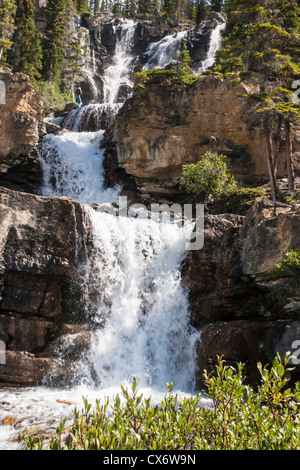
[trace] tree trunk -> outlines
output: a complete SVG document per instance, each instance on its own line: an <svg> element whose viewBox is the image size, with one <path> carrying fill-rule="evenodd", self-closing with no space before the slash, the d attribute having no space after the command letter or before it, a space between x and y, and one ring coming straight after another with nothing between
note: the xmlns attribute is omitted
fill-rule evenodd
<svg viewBox="0 0 300 470"><path fill-rule="evenodd" d="M293 150L292 141L291 128L291 124L289 119L285 119L285 129L286 151L286 159L287 163L288 179L288 186L290 191L293 191L295 187L295 177L293 159Z"/></svg>
<svg viewBox="0 0 300 470"><path fill-rule="evenodd" d="M278 162L280 143L280 137L282 125L283 118L279 113L278 117L278 120L276 133L274 133L275 150L274 159L274 169L275 175L277 178L277 172Z"/></svg>
<svg viewBox="0 0 300 470"><path fill-rule="evenodd" d="M271 188L272 199L274 203L276 202L277 198L277 183L274 168L273 151L273 147L272 143L270 123L269 116L265 115L263 123L266 140L267 160L269 176L270 180Z"/></svg>

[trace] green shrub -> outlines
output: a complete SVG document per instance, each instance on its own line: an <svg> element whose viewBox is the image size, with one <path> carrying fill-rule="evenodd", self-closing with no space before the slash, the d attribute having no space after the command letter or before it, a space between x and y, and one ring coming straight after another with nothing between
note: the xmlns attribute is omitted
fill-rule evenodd
<svg viewBox="0 0 300 470"><path fill-rule="evenodd" d="M216 214L225 213L230 213L234 214L239 213L244 213L245 210L248 210L250 204L257 198L266 196L265 190L262 188L248 188L244 188L234 189L229 195L221 198L217 199L213 206L212 213Z"/></svg>
<svg viewBox="0 0 300 470"><path fill-rule="evenodd" d="M300 190L296 191L289 196L287 196L284 198L286 203L288 204L299 203L300 203Z"/></svg>
<svg viewBox="0 0 300 470"><path fill-rule="evenodd" d="M56 434L47 445L42 439L24 437L27 450L143 450L277 450L300 450L300 426L299 417L300 395L300 384L296 383L293 389L287 387L290 369L288 364L292 357L287 353L283 359L277 355L271 367L258 364L261 380L257 387L246 385L243 373L244 366L240 365L236 368L226 365L220 357L214 372L209 375L205 370L203 377L206 386L204 394L211 400L212 407L202 407L201 401L202 395L179 399L177 394L173 394L173 384L167 384L168 391L159 405L154 406L150 405L150 399L138 394L138 381L134 378L130 392L126 387L121 387L122 399L118 394L110 405L108 398L103 405L97 400L95 410L84 398L84 409L80 412L75 408L73 425L69 431L69 439L64 439L64 418L58 427Z"/></svg>
<svg viewBox="0 0 300 470"><path fill-rule="evenodd" d="M200 161L195 164L189 164L183 166L182 178L180 188L184 190L189 194L200 195L204 194L206 199L210 195L216 198L230 194L235 189L237 184L234 178L227 172L226 155L217 155L207 151L203 156Z"/></svg>
<svg viewBox="0 0 300 470"><path fill-rule="evenodd" d="M297 250L291 249L286 252L285 257L282 263L277 264L275 267L276 273L277 271L279 275L300 275L300 250Z"/></svg>
<svg viewBox="0 0 300 470"><path fill-rule="evenodd" d="M44 104L45 112L51 108L64 109L65 105L73 101L72 97L70 95L67 91L61 91L60 87L54 82L49 81L43 82L45 81L34 81L33 84L36 94L40 96Z"/></svg>
<svg viewBox="0 0 300 470"><path fill-rule="evenodd" d="M274 268L263 274L261 277L264 280L275 280L286 277L291 278L290 283L291 287L297 287L299 283L300 273L300 250L296 250L292 248L286 251L285 256L282 262L275 265Z"/></svg>

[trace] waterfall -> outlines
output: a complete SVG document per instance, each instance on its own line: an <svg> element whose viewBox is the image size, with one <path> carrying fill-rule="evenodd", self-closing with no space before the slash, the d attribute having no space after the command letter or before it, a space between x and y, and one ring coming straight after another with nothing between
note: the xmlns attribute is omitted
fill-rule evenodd
<svg viewBox="0 0 300 470"><path fill-rule="evenodd" d="M96 132L71 132L65 131L56 136L50 134L43 139L39 153L43 171L43 185L41 189L42 195L47 196L66 196L74 200L84 203L100 203L107 202L111 203L116 201L120 190L119 187L104 189L105 181L105 176L103 168L103 157L104 149L99 149L102 138L105 131L101 130Z"/></svg>
<svg viewBox="0 0 300 470"><path fill-rule="evenodd" d="M140 392L151 398L153 404L159 403L166 390L166 383L172 381L179 396L187 396L194 391L196 346L199 340L199 334L190 324L188 294L181 283L181 266L186 254L186 242L190 237L193 224L179 227L174 223L161 223L147 218L141 219L102 212L96 205L112 204L118 202L121 187L106 188L103 164L103 151L100 147L103 136L104 120L113 118L131 92L131 75L136 60L131 52L136 25L135 21L124 21L121 26L112 63L106 69L103 77L104 89L104 103L90 104L70 113L63 123L65 129L57 135L46 135L40 144L39 153L44 175L44 181L41 191L43 196L66 196L81 203L89 229L85 243L87 260L78 268L78 277L81 282L85 300L86 328L90 328L91 340L88 353L75 363L74 369L77 379L71 386L61 383L60 388L52 388L46 379L44 386L16 390L8 389L2 393L3 411L21 420L24 427L36 422L52 423L54 432L61 416L68 416L66 426L72 422L72 407L62 407L58 400L69 400L81 408L83 395L92 403L97 399L115 396L120 390L120 385L129 383L134 375L141 380ZM147 67L164 66L177 57L180 46L187 33L182 32L158 42L150 48ZM0 449L20 448L21 444L10 442L20 432L11 428L2 434L0 427ZM94 132L86 132L93 120ZM62 361L66 351L62 347ZM68 341L72 342L72 334Z"/></svg>
<svg viewBox="0 0 300 470"><path fill-rule="evenodd" d="M128 96L128 90L131 90L133 84L130 76L135 58L131 53L134 35L136 27L136 22L133 20L126 20L126 22L122 23L120 35L117 34L117 39L115 51L112 63L105 71L103 78L104 88L104 103L115 108L117 113L120 106L124 103ZM121 96L122 88L124 96Z"/></svg>
<svg viewBox="0 0 300 470"><path fill-rule="evenodd" d="M104 131L87 132L83 131L90 112L98 107L100 115L104 108L116 111L122 103L121 86L131 87L129 72L134 62L131 50L136 25L134 21L126 21L122 25L111 65L106 70L103 78L104 88L104 100L102 104L85 106L69 114L64 126L72 130L62 132L57 136L49 135L44 138L40 150L40 158L43 166L44 180L42 194L46 196L65 196L84 203L89 227L89 251L87 263L78 270L85 295L87 313L93 317L94 324L98 325L92 336L92 342L88 357L78 364L77 375L92 386L94 382L107 389L131 380L134 374L141 378L143 386L163 390L170 379L183 391L192 390L194 382L195 346L199 336L190 326L188 296L181 284L180 266L185 255L186 242L192 230L191 226L179 227L175 224L158 222L148 219L138 220L134 218L103 213L92 208L89 204L96 204L117 202L121 188L105 188L105 177L103 169L103 150L99 147ZM153 61L162 50L160 65L175 56L187 31L176 34L152 48Z"/></svg>
<svg viewBox="0 0 300 470"><path fill-rule="evenodd" d="M188 295L181 284L181 265L186 253L186 243L190 238L194 224L186 224L183 228L174 223L162 223L148 218L140 219L124 215L118 216L96 210L89 205L118 202L120 188L104 188L103 151L98 148L103 132L75 132L65 131L57 136L49 135L44 138L40 153L44 174L43 196L65 196L83 203L89 227L89 249L86 263L79 267L78 273L84 292L87 317L96 325L88 358L77 365L76 375L91 385L95 382L108 389L131 380L134 374L141 378L143 386L163 390L167 382L172 380L178 389L185 391L193 389L195 370L195 348L199 334L190 327Z"/></svg>
<svg viewBox="0 0 300 470"><path fill-rule="evenodd" d="M133 67L136 59L132 54L132 50L133 40L136 28L136 22L133 20L125 20L121 23L120 30L120 34L118 34L118 28L114 25L115 31L117 37L115 53L112 59L112 63L106 68L102 77L103 87L103 99L102 103L93 103L81 108L71 111L62 124L66 129L78 132L92 129L96 131L102 129L108 125L112 124L114 118L123 104L130 95L133 87L132 76ZM92 82L93 87L97 90L97 86L93 78L93 72L92 68L95 67L95 56L92 56L92 62L90 56L85 68L88 79ZM97 91L96 96L100 96Z"/></svg>
<svg viewBox="0 0 300 470"><path fill-rule="evenodd" d="M187 36L188 31L181 31L183 32L176 33L172 35L167 36L158 42L150 45L146 54L148 58L147 62L144 66L144 69L159 68L164 68L168 66L172 61L176 61L180 52L183 41Z"/></svg>
<svg viewBox="0 0 300 470"><path fill-rule="evenodd" d="M124 382L129 383L134 375L141 379L141 385L157 388L163 392L168 381L172 380L178 390L192 390L194 385L195 345L199 335L190 326L187 293L182 286L180 269L185 253L185 242L192 229L190 225L186 227L184 237L181 229L175 224L160 224L151 220L140 220L124 217L117 217L87 208L92 229L93 249L90 256L88 270L93 275L89 277L90 285L85 288L94 292L93 298L97 305L94 321L100 325L93 335L89 359L101 386L107 388Z"/></svg>
<svg viewBox="0 0 300 470"><path fill-rule="evenodd" d="M210 44L208 52L207 57L201 64L197 71L195 71L196 74L200 74L204 72L210 67L214 65L217 51L220 49L222 40L222 33L226 27L226 23L222 23L217 25L215 29L212 31L210 40Z"/></svg>

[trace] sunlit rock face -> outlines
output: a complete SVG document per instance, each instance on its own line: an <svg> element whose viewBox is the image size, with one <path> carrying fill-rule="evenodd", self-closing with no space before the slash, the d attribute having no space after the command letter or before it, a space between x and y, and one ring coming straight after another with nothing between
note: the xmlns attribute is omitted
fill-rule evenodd
<svg viewBox="0 0 300 470"><path fill-rule="evenodd" d="M41 180L41 176L40 167L36 150L36 146L43 131L42 117L43 105L41 99L36 95L33 86L30 85L28 76L24 74L12 74L10 70L6 68L0 68L0 124L0 181L1 185L14 189L33 192L35 187L37 187Z"/></svg>
<svg viewBox="0 0 300 470"><path fill-rule="evenodd" d="M260 91L259 78L250 83L235 84L222 78L212 77L202 77L191 86L172 86L168 83L163 84L155 83L147 84L143 87L137 86L132 98L121 110L115 121L112 142L115 146L118 163L128 174L143 178L153 178L162 179L181 176L183 164L197 162L206 151L227 154L230 171L245 183L252 183L268 177L268 171L265 153L266 144L259 111L260 103L246 98L253 90ZM282 177L286 176L285 142L282 141L280 149L278 176ZM293 134L295 166L298 172L297 160L300 150L300 131L295 126Z"/></svg>

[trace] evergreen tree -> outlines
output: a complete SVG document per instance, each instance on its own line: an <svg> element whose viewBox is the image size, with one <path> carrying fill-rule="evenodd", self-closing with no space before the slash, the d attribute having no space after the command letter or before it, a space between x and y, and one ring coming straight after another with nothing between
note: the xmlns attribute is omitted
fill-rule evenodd
<svg viewBox="0 0 300 470"><path fill-rule="evenodd" d="M137 0L137 12L142 14L147 13L151 13L152 9L152 7L151 0Z"/></svg>
<svg viewBox="0 0 300 470"><path fill-rule="evenodd" d="M174 13L175 14L177 6L176 0L164 0L164 1L163 5L162 10L166 15L167 17L171 17Z"/></svg>
<svg viewBox="0 0 300 470"><path fill-rule="evenodd" d="M248 71L258 72L265 75L269 78L273 78L279 75L284 76L299 76L299 53L300 9L296 0L249 0L245 3L238 0L227 0L226 9L228 16L228 20L223 43L223 48L218 54L218 66L216 70L223 72Z"/></svg>
<svg viewBox="0 0 300 470"><path fill-rule="evenodd" d="M9 62L14 72L22 72L27 74L32 78L39 78L40 74L39 73L42 67L42 58L41 35L37 30L33 19L34 11L34 6L32 0L17 0L17 8L15 18L15 31L12 40L12 46L9 52L8 57Z"/></svg>
<svg viewBox="0 0 300 470"><path fill-rule="evenodd" d="M187 10L186 15L190 20L195 21L196 21L197 11L197 7L194 1L195 0L188 0L187 3Z"/></svg>
<svg viewBox="0 0 300 470"><path fill-rule="evenodd" d="M46 36L43 53L43 77L47 80L59 81L61 77L61 68L64 58L64 47L63 42L66 26L66 20L65 16L66 12L67 0L48 0L46 11L47 25L46 32Z"/></svg>
<svg viewBox="0 0 300 470"><path fill-rule="evenodd" d="M195 19L197 24L199 24L204 20L208 13L209 8L206 0L198 0L198 2L196 6L196 17Z"/></svg>
<svg viewBox="0 0 300 470"><path fill-rule="evenodd" d="M89 1L87 0L77 0L76 3L77 12L80 14L81 13L90 11L89 10Z"/></svg>
<svg viewBox="0 0 300 470"><path fill-rule="evenodd" d="M184 83L188 83L189 82L192 71L190 65L192 61L187 45L184 42L181 52L179 56L179 62L177 66L177 71L180 82Z"/></svg>
<svg viewBox="0 0 300 470"><path fill-rule="evenodd" d="M115 0L112 7L112 13L116 15L117 14L122 13L123 6L121 0Z"/></svg>
<svg viewBox="0 0 300 470"><path fill-rule="evenodd" d="M11 37L13 33L14 29L14 16L16 8L15 1L13 0L1 0L0 7L0 65L3 58L3 53L9 49L11 45Z"/></svg>
<svg viewBox="0 0 300 470"><path fill-rule="evenodd" d="M159 12L160 3L159 0L153 0L152 3L152 13L155 15L157 15Z"/></svg>
<svg viewBox="0 0 300 470"><path fill-rule="evenodd" d="M83 33L79 30L82 28L77 28L76 32L72 36L71 40L69 40L68 45L65 56L66 62L65 60L64 78L70 86L66 86L70 89L74 99L74 87L75 81L78 77L82 71L85 65L87 54L88 56L88 46L83 44Z"/></svg>
<svg viewBox="0 0 300 470"><path fill-rule="evenodd" d="M95 0L94 2L94 6L93 13L95 14L99 12L100 6L100 0Z"/></svg>
<svg viewBox="0 0 300 470"><path fill-rule="evenodd" d="M123 14L126 18L134 18L134 17L136 13L136 1L134 0L125 0L123 4L122 12Z"/></svg>
<svg viewBox="0 0 300 470"><path fill-rule="evenodd" d="M211 11L217 12L221 12L223 8L223 0L211 0L210 5L211 3Z"/></svg>

